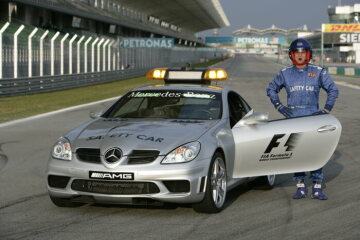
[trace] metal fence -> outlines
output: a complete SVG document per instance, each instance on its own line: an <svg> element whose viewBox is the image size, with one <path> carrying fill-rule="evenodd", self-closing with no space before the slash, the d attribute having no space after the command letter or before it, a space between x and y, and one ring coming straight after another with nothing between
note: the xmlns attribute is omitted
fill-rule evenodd
<svg viewBox="0 0 360 240"><path fill-rule="evenodd" d="M52 91L76 87L119 80L143 75L148 70L154 67L183 66L187 63L197 63L223 56L226 52L212 48L181 47L167 48L120 48L120 39L112 39L107 37L93 36L81 36L74 34L55 32L50 32L46 30L17 24L0 23L0 97L20 95Z"/></svg>

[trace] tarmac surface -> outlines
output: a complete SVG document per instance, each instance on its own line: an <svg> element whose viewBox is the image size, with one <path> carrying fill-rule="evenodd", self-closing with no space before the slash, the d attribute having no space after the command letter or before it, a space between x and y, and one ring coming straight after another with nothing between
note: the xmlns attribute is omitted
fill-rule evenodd
<svg viewBox="0 0 360 240"><path fill-rule="evenodd" d="M274 189L267 191L257 190L246 184L233 189L228 195L225 209L219 214L198 214L189 206L176 205L171 207L149 207L105 205L87 205L77 208L60 208L51 203L47 192L45 172L50 151L57 138L73 128L89 119L88 111L107 107L111 102L102 103L39 118L0 127L0 239L87 239L228 239L360 239L360 136L360 113L359 109L360 97L360 90L339 85L340 96L332 113L341 121L343 128L340 142L331 160L324 168L326 183L325 193L329 196L329 200L323 201L308 198L294 201L291 197L295 189L291 174L278 175ZM282 118L276 111L265 94L265 89L268 83L283 66L264 59L259 56L238 56L220 63L216 67L223 67L228 71L229 77L225 84L238 90L247 101L256 111L269 112L271 119ZM326 94L321 94L321 105L324 105Z"/></svg>

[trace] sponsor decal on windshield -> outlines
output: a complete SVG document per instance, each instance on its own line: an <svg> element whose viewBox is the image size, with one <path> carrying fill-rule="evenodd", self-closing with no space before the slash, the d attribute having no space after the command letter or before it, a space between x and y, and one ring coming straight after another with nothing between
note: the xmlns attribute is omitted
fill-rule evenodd
<svg viewBox="0 0 360 240"><path fill-rule="evenodd" d="M192 91L184 92L172 92L166 91L168 92L133 92L127 96L129 97L127 98L139 98L148 97L167 98L192 98L211 99L216 99L216 95L214 94L207 93L191 92Z"/></svg>

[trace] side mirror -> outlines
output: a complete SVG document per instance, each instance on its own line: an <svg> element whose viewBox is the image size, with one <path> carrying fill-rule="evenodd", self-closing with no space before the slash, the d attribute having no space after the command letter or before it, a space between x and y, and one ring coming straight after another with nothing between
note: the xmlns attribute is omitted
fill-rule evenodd
<svg viewBox="0 0 360 240"><path fill-rule="evenodd" d="M98 117L102 117L101 116L104 112L104 110L97 110L93 111L90 111L89 116L91 117L89 118L95 119L100 118Z"/></svg>
<svg viewBox="0 0 360 240"><path fill-rule="evenodd" d="M237 125L245 126L246 125L253 125L266 122L268 121L268 113L256 112L255 112L252 110L247 114L239 121Z"/></svg>

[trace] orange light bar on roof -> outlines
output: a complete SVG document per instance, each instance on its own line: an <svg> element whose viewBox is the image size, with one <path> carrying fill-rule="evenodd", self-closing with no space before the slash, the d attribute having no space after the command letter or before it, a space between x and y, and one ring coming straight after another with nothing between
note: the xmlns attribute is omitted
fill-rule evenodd
<svg viewBox="0 0 360 240"><path fill-rule="evenodd" d="M165 68L156 68L151 70L146 74L146 78L148 79L155 80L164 80L165 74L167 69Z"/></svg>
<svg viewBox="0 0 360 240"><path fill-rule="evenodd" d="M205 72L204 77L205 80L226 80L227 78L227 74L225 70L220 68L218 69L210 69Z"/></svg>

